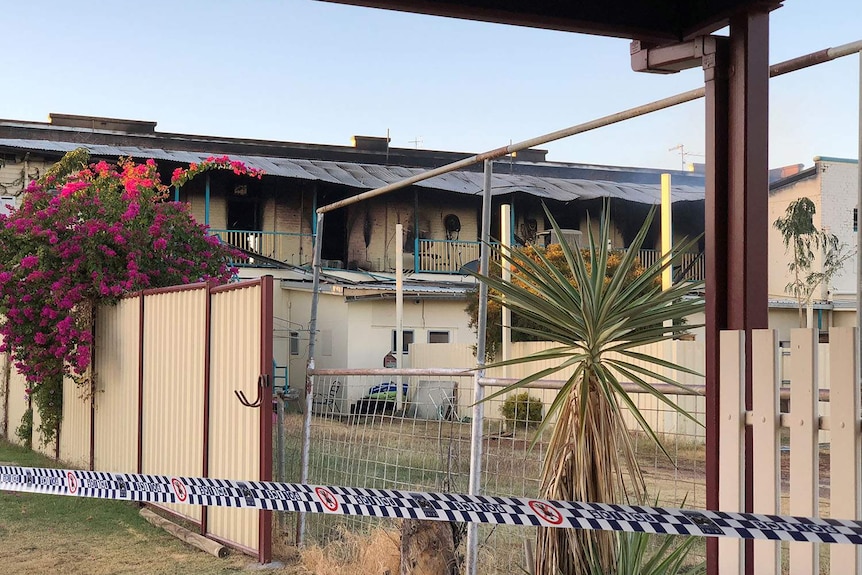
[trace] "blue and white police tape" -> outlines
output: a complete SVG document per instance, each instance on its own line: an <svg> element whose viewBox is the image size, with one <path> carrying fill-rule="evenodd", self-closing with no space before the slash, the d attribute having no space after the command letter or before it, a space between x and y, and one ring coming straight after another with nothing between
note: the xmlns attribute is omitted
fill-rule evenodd
<svg viewBox="0 0 862 575"><path fill-rule="evenodd" d="M0 466L0 490L156 503L181 503L197 505L378 517L619 531L732 538L831 543L862 544L862 521L707 511L647 506L631 506L522 498L358 488L190 477L180 477L42 468Z"/></svg>

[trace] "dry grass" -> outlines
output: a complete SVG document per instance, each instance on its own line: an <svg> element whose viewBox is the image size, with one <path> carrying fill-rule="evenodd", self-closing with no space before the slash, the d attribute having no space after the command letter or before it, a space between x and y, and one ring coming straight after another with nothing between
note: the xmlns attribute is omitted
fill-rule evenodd
<svg viewBox="0 0 862 575"><path fill-rule="evenodd" d="M325 547L314 546L302 551L302 563L304 568L317 575L398 575L400 567L400 536L399 531L379 529L374 529L366 534L356 534L341 528L328 542Z"/></svg>

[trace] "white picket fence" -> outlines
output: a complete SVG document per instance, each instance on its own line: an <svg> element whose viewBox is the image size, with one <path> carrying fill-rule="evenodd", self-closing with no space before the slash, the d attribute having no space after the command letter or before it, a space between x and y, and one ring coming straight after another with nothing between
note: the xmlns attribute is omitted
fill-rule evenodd
<svg viewBox="0 0 862 575"><path fill-rule="evenodd" d="M776 330L755 330L752 335L752 411L746 411L744 401L745 363L745 334L741 330L721 333L720 412L720 459L719 506L722 511L744 510L744 439L746 426L752 427L753 447L753 512L767 514L787 513L798 516L819 517L823 507L830 516L839 519L862 519L862 451L862 434L860 430L860 387L857 365L855 328L831 328L828 373L830 382L830 415L820 416L818 409L820 385L817 336L813 329L792 330L790 361L790 413L781 413L779 407L781 354ZM757 575L814 575L821 572L819 544L790 541L783 571L780 542L754 541L754 562ZM828 548L830 574L862 573L862 547L836 543ZM719 542L719 574L736 575L743 572L743 541L722 538ZM824 483L827 476L821 477L819 430L829 430L829 461L828 488ZM789 472L785 478L787 484L782 498L781 442L783 429L789 429ZM820 491L829 494L826 502Z"/></svg>

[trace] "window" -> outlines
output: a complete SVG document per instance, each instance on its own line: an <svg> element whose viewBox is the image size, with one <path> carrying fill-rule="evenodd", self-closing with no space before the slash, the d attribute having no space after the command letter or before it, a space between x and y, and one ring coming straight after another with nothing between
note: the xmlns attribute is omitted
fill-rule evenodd
<svg viewBox="0 0 862 575"><path fill-rule="evenodd" d="M449 331L428 331L428 343L449 343Z"/></svg>
<svg viewBox="0 0 862 575"><path fill-rule="evenodd" d="M299 332L291 331L289 335L289 351L290 355L299 355Z"/></svg>
<svg viewBox="0 0 862 575"><path fill-rule="evenodd" d="M408 353L409 347L414 341L414 332L411 330L402 330L402 353ZM397 338L397 330L393 330L392 333L392 338L391 340L393 353L396 349Z"/></svg>
<svg viewBox="0 0 862 575"><path fill-rule="evenodd" d="M858 208L854 208L853 211L853 231L856 232L858 231Z"/></svg>

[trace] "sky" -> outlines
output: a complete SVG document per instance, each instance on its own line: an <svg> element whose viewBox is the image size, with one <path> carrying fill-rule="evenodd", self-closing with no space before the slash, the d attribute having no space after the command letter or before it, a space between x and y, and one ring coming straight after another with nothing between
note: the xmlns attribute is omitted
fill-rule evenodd
<svg viewBox="0 0 862 575"><path fill-rule="evenodd" d="M157 121L157 131L344 145L355 135L390 136L393 146L480 153L702 86L704 77L700 68L668 76L632 72L628 40L434 17L305 0L152 0L142 3L88 0L34 0L4 4L0 52L5 56L0 77L0 118L46 122L50 112ZM772 80L770 87L770 167L811 162L815 156L858 157L859 57L851 56ZM545 145L549 160L673 169L681 166L680 144L688 162L704 161L704 101L698 101ZM771 15L770 59L772 63L862 39L862 0L788 0Z"/></svg>

